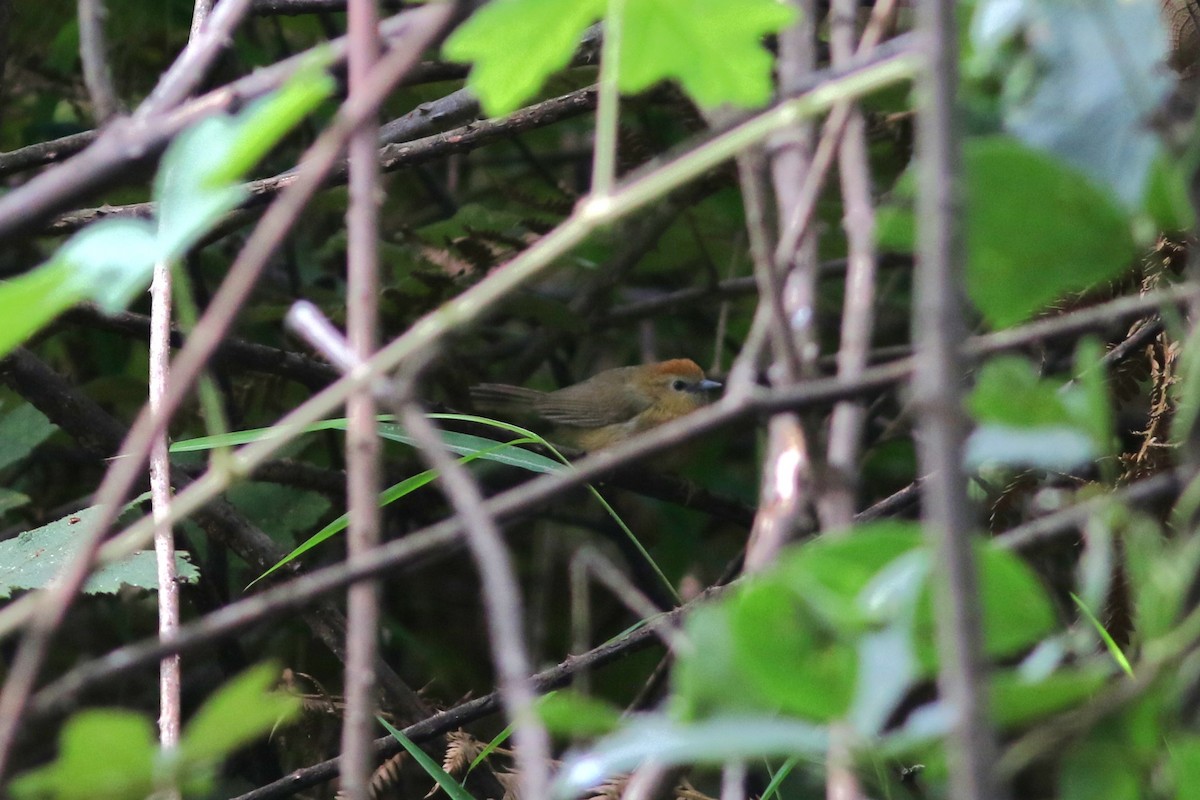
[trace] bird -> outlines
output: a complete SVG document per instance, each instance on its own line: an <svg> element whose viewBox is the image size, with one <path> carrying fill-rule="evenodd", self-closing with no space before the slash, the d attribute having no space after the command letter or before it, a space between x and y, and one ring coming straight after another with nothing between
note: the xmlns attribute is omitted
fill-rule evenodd
<svg viewBox="0 0 1200 800"><path fill-rule="evenodd" d="M705 405L722 383L706 378L704 371L691 359L681 358L637 366L618 367L602 371L579 383L549 392L503 384L483 383L471 387L470 394L476 405L497 409L530 413L555 427L551 438L560 444L589 452L624 441L648 429L685 415Z"/></svg>

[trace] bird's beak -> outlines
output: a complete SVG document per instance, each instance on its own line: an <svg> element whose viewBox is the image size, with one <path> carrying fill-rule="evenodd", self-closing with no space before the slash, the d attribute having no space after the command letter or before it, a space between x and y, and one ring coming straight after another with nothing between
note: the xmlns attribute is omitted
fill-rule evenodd
<svg viewBox="0 0 1200 800"><path fill-rule="evenodd" d="M720 389L724 386L721 382L708 379L704 379L693 387L693 391L700 392L712 392Z"/></svg>

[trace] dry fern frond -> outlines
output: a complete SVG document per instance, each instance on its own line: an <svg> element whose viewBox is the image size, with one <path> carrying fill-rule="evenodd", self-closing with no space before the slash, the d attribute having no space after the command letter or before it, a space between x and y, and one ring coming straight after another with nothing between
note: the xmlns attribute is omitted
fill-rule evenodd
<svg viewBox="0 0 1200 800"><path fill-rule="evenodd" d="M460 729L447 734L447 746L442 765L443 770L449 774L457 777L459 773L464 773L484 749L485 744L470 734Z"/></svg>

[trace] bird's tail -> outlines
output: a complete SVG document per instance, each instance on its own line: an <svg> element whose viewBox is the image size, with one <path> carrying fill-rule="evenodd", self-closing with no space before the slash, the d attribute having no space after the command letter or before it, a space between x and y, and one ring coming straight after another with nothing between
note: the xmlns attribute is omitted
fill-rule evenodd
<svg viewBox="0 0 1200 800"><path fill-rule="evenodd" d="M478 408L506 411L532 412L536 401L546 393L537 390L505 384L483 383L470 387L470 396Z"/></svg>

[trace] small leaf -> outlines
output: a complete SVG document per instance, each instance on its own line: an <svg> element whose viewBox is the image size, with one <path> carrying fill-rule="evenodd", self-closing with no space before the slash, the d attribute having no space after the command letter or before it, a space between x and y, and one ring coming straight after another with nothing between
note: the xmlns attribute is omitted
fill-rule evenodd
<svg viewBox="0 0 1200 800"><path fill-rule="evenodd" d="M611 733L619 725L621 717L620 709L594 698L568 690L559 690L541 697L537 704L537 712L543 723L552 734L575 737L588 737Z"/></svg>
<svg viewBox="0 0 1200 800"><path fill-rule="evenodd" d="M159 750L151 723L139 713L108 709L83 711L73 716L66 724L61 734L58 758L50 764L19 776L8 787L16 799L53 798L60 800L132 800L149 796L156 788L156 761Z"/></svg>
<svg viewBox="0 0 1200 800"><path fill-rule="evenodd" d="M23 403L0 418L0 470L22 460L59 428L30 403Z"/></svg>
<svg viewBox="0 0 1200 800"><path fill-rule="evenodd" d="M70 307L83 300L92 300L109 312L120 310L149 285L154 262L154 240L149 224L139 220L107 220L88 227L76 234L46 263L18 277L0 283L0 356L4 355Z"/></svg>
<svg viewBox="0 0 1200 800"><path fill-rule="evenodd" d="M619 79L622 92L638 93L665 79L677 79L685 90L699 105L710 108L726 103L743 107L757 107L765 104L771 97L773 56L764 46L763 37L781 31L795 20L793 7L775 0L637 0L626 5L620 55Z"/></svg>
<svg viewBox="0 0 1200 800"><path fill-rule="evenodd" d="M242 747L263 736L276 727L291 720L300 710L300 698L272 689L279 674L278 666L268 662L252 667L229 681L204 703L185 727L180 745L182 760L193 768L200 768L223 759Z"/></svg>
<svg viewBox="0 0 1200 800"><path fill-rule="evenodd" d="M605 0L574 0L564 3L559 0L494 0L478 10L446 40L442 50L448 59L474 63L467 84L477 94L484 109L490 116L499 116L515 110L538 91L549 76L567 65L585 29L600 18L606 5Z"/></svg>
<svg viewBox="0 0 1200 800"><path fill-rule="evenodd" d="M1106 800L1137 800L1142 797L1143 776L1126 748L1120 743L1099 740L1092 738L1078 742L1068 750L1059 767L1059 796L1063 800L1095 800L1100 797Z"/></svg>
<svg viewBox="0 0 1200 800"><path fill-rule="evenodd" d="M555 781L552 794L564 799L597 785L614 774L630 771L647 761L663 768L686 764L707 764L716 765L765 757L788 757L801 753L816 756L825 754L830 741L826 728L775 716L720 717L696 723L681 724L661 715L642 715L626 724L614 735L598 742L594 747L567 758Z"/></svg>

